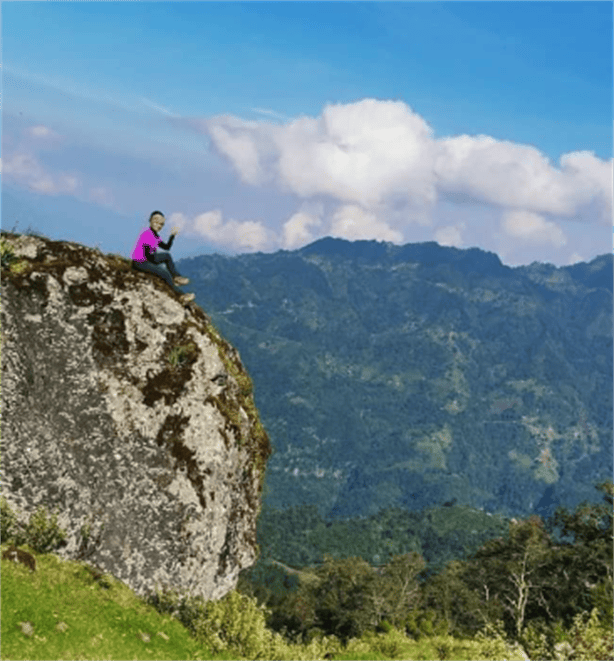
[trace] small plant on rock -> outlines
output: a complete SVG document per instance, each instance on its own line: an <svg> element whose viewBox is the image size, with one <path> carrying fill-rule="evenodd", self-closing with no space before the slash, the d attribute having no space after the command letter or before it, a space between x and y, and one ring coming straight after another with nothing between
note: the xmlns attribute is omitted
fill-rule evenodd
<svg viewBox="0 0 614 661"><path fill-rule="evenodd" d="M66 538L66 532L59 527L57 523L57 513L49 514L45 506L41 506L30 518L26 528L27 542L33 549L40 553L45 553L57 549L64 545Z"/></svg>
<svg viewBox="0 0 614 661"><path fill-rule="evenodd" d="M50 515L46 507L42 506L31 516L27 524L21 523L4 497L0 501L0 506L2 529L2 542L11 542L17 546L26 544L39 553L46 553L57 549L65 545L66 532L57 525L57 512Z"/></svg>
<svg viewBox="0 0 614 661"><path fill-rule="evenodd" d="M168 360L170 364L174 367L185 362L187 357L195 352L196 347L192 342L187 345L181 346L173 348L168 356Z"/></svg>
<svg viewBox="0 0 614 661"><path fill-rule="evenodd" d="M11 263L17 261L17 257L16 257L10 244L4 240L0 239L1 268L9 268Z"/></svg>
<svg viewBox="0 0 614 661"><path fill-rule="evenodd" d="M92 522L93 514L88 521L80 527L81 540L77 555L77 559L84 560L92 555L101 542L103 532L105 527L104 522L97 527L96 533L92 533L93 521Z"/></svg>
<svg viewBox="0 0 614 661"><path fill-rule="evenodd" d="M2 544L13 540L13 536L19 525L17 517L8 504L6 498L2 497L0 500L0 540Z"/></svg>

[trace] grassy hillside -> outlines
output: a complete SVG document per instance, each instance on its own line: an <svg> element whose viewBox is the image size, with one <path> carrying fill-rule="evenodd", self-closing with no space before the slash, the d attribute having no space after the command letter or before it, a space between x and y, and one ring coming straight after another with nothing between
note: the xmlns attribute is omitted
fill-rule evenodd
<svg viewBox="0 0 614 661"><path fill-rule="evenodd" d="M511 649L498 636L472 641L441 635L416 641L396 631L366 635L344 647L332 638L312 641L310 645L295 645L283 641L281 636L260 627L258 631L236 618L246 636L234 648L214 654L198 640L196 635L171 615L161 613L136 595L124 584L108 575L102 575L83 563L64 561L52 554L39 554L24 546L36 558L36 572L8 560L2 560L2 591L1 614L2 658L6 660L87 660L169 660L262 658L269 659L392 659L396 658L429 659L520 659L524 658L519 649ZM230 633L223 623L211 621L212 629L217 625L219 638ZM246 642L250 631L260 640L259 646ZM245 600L234 592L234 602Z"/></svg>
<svg viewBox="0 0 614 661"><path fill-rule="evenodd" d="M232 656L216 656L202 646L178 620L169 615L163 615L134 594L126 585L108 575L101 575L84 563L64 561L52 554L37 554L27 547L23 547L33 554L38 565L34 573L21 564L2 559L2 596L1 611L2 659L110 659L156 659L228 659ZM2 551L9 546L4 543Z"/></svg>

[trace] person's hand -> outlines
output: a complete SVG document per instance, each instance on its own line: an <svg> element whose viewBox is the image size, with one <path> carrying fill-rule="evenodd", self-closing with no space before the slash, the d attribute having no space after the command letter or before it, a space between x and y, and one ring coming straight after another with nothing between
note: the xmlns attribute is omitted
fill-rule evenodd
<svg viewBox="0 0 614 661"><path fill-rule="evenodd" d="M171 235L177 235L179 232L179 227L175 226L174 226L171 231Z"/></svg>

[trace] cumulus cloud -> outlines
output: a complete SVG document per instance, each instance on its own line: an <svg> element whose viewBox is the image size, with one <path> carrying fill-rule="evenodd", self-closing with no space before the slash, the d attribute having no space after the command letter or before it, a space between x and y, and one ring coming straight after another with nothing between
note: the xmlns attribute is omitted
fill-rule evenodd
<svg viewBox="0 0 614 661"><path fill-rule="evenodd" d="M345 238L351 240L376 240L400 243L403 239L403 235L389 226L386 222L378 218L375 213L369 211L357 205L344 205L335 212L333 216L329 234L334 237Z"/></svg>
<svg viewBox="0 0 614 661"><path fill-rule="evenodd" d="M553 222L547 221L540 215L529 211L511 211L504 214L502 220L502 229L508 236L533 244L546 244L550 243L556 247L561 247L567 243L566 237L562 230Z"/></svg>
<svg viewBox="0 0 614 661"><path fill-rule="evenodd" d="M465 228L465 224L463 223L458 226L453 226L453 225L442 227L436 230L435 235L435 239L441 246L451 246L459 248L463 246L463 242L461 232L461 230Z"/></svg>
<svg viewBox="0 0 614 661"><path fill-rule="evenodd" d="M340 206L329 220L331 230L348 239L370 237L398 241L410 224L432 225L433 212L440 194L459 195L468 200L500 208L504 216L503 227L509 238L562 246L565 238L561 229L543 215L578 221L612 223L612 159L603 161L587 150L561 155L559 168L535 147L492 138L485 135L462 135L437 139L427 122L402 101L364 99L355 103L326 105L318 117L302 116L282 124L275 124L265 121L248 121L225 115L203 120L188 120L191 126L210 136L212 147L231 163L245 183L256 186L271 185L307 200L321 196L336 200ZM299 216L285 225L283 236L286 245L295 245L301 235L309 240L316 225ZM461 240L458 226L435 230L439 240L454 244Z"/></svg>
<svg viewBox="0 0 614 661"><path fill-rule="evenodd" d="M181 228L185 227L216 245L243 250L253 251L264 250L271 247L274 243L274 238L271 233L261 222L253 221L237 221L232 219L224 223L222 211L218 209L199 214L191 222L183 213L172 213L169 219L173 225L177 225Z"/></svg>
<svg viewBox="0 0 614 661"><path fill-rule="evenodd" d="M315 237L310 230L311 227L320 227L323 223L318 217L306 212L300 211L292 216L283 226L283 247L286 249L294 249L309 243L313 241Z"/></svg>
<svg viewBox="0 0 614 661"><path fill-rule="evenodd" d="M614 159L604 161L596 157L591 151L579 151L563 155L560 159L563 171L573 185L579 199L577 207L593 205L597 207L602 223L610 226L612 222L613 199Z"/></svg>
<svg viewBox="0 0 614 661"><path fill-rule="evenodd" d="M438 153L435 168L440 190L463 193L477 200L500 206L571 217L596 199L610 217L612 208L612 162L602 161L589 152L575 152L561 156L561 169L556 169L545 156L534 147L495 139L485 135L475 136L462 135L457 137L443 139L437 146Z"/></svg>
<svg viewBox="0 0 614 661"><path fill-rule="evenodd" d="M246 183L255 184L273 182L303 197L325 194L346 202L370 206L379 202L387 195L402 191L425 204L432 204L436 197L432 172L433 158L431 130L427 123L402 102L366 99L355 104L326 106L320 118L300 117L284 125L242 120L227 116L219 116L200 122L197 126L208 133L216 150L230 161Z"/></svg>
<svg viewBox="0 0 614 661"><path fill-rule="evenodd" d="M222 155L226 157L233 165L244 182L251 185L260 185L271 180L272 174L267 166L268 162L267 156L273 156L274 141L271 139L276 126L266 122L246 121L230 116L219 116L211 120L189 121L193 126L209 135L214 145Z"/></svg>
<svg viewBox="0 0 614 661"><path fill-rule="evenodd" d="M317 117L304 116L288 119L267 108L250 108L266 118L253 122L225 114L205 119L183 118L145 98L141 102L166 115L171 124L190 128L208 136L212 148L230 163L244 184L265 187L302 199L297 211L282 222L224 218L219 208L190 218L173 213L174 221L216 245L240 251L294 249L328 234L352 240L373 239L400 243L416 235L409 226L422 225L421 235L445 245L461 246L466 242L476 243L473 212L467 204L455 218L454 211L439 215L438 198L461 199L481 207L480 232L497 231L498 220L508 248L519 253L532 246L560 249L568 240L561 226L564 221L611 224L613 159L603 160L586 150L562 154L557 165L535 147L482 136L461 135L436 138L429 124L403 101L364 99L354 103L326 105ZM46 125L35 125L24 130L15 144L5 137L3 176L39 192L52 195L85 193L90 200L106 206L112 204L112 193L95 182L85 183L85 174L49 170L37 155L65 140ZM326 211L313 205L314 199L327 201Z"/></svg>

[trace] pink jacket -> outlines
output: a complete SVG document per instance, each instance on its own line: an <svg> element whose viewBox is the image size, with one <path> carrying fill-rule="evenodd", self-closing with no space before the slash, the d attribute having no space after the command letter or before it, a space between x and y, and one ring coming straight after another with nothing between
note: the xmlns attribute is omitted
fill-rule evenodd
<svg viewBox="0 0 614 661"><path fill-rule="evenodd" d="M150 248L150 253L154 253L161 242L161 238L155 235L152 229L148 228L140 234L132 253L132 259L139 262L147 261L143 246L146 245Z"/></svg>

